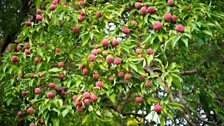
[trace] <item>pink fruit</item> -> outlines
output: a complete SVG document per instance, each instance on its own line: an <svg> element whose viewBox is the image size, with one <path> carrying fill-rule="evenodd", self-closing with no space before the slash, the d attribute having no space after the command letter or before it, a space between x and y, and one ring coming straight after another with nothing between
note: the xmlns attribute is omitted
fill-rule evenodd
<svg viewBox="0 0 224 126"><path fill-rule="evenodd" d="M119 41L117 39L113 39L112 43L112 47L113 46L115 47L119 45Z"/></svg>
<svg viewBox="0 0 224 126"><path fill-rule="evenodd" d="M83 95L84 98L86 99L90 98L90 93L88 92L84 92Z"/></svg>
<svg viewBox="0 0 224 126"><path fill-rule="evenodd" d="M65 90L61 90L61 95L66 95L66 91Z"/></svg>
<svg viewBox="0 0 224 126"><path fill-rule="evenodd" d="M36 20L38 21L42 21L42 16L40 15L36 15Z"/></svg>
<svg viewBox="0 0 224 126"><path fill-rule="evenodd" d="M101 81L97 81L96 84L97 87L102 88L103 87L103 83Z"/></svg>
<svg viewBox="0 0 224 126"><path fill-rule="evenodd" d="M82 70L85 68L85 64L81 64L80 67L81 71Z"/></svg>
<svg viewBox="0 0 224 126"><path fill-rule="evenodd" d="M51 4L49 8L50 10L54 10L56 7L56 5L55 4Z"/></svg>
<svg viewBox="0 0 224 126"><path fill-rule="evenodd" d="M110 81L114 80L114 76L112 75L110 75L109 78Z"/></svg>
<svg viewBox="0 0 224 126"><path fill-rule="evenodd" d="M136 54L138 54L138 55L142 53L142 49L138 48L136 50Z"/></svg>
<svg viewBox="0 0 224 126"><path fill-rule="evenodd" d="M20 116L22 116L23 112L22 114L22 111L18 111L17 115Z"/></svg>
<svg viewBox="0 0 224 126"><path fill-rule="evenodd" d="M114 64L118 65L119 64L122 62L122 59L118 57L114 59Z"/></svg>
<svg viewBox="0 0 224 126"><path fill-rule="evenodd" d="M98 73L94 73L93 76L94 79L98 79L99 78L99 74Z"/></svg>
<svg viewBox="0 0 224 126"><path fill-rule="evenodd" d="M35 57L34 61L37 63L41 62L41 59L39 57Z"/></svg>
<svg viewBox="0 0 224 126"><path fill-rule="evenodd" d="M59 62L58 65L58 67L64 67L64 62Z"/></svg>
<svg viewBox="0 0 224 126"><path fill-rule="evenodd" d="M72 29L74 34L75 33L79 33L80 29L80 28L76 26L77 27L73 27Z"/></svg>
<svg viewBox="0 0 224 126"><path fill-rule="evenodd" d="M12 56L11 58L11 62L15 63L16 62L20 59L16 56Z"/></svg>
<svg viewBox="0 0 224 126"><path fill-rule="evenodd" d="M122 30L123 33L125 34L129 34L130 33L130 29L128 27L124 26Z"/></svg>
<svg viewBox="0 0 224 126"><path fill-rule="evenodd" d="M55 55L56 54L60 52L60 49L59 48L55 48L54 53L55 51Z"/></svg>
<svg viewBox="0 0 224 126"><path fill-rule="evenodd" d="M25 74L23 73L21 73L20 76L20 78L24 79L25 78Z"/></svg>
<svg viewBox="0 0 224 126"><path fill-rule="evenodd" d="M124 72L123 71L119 71L118 73L118 77L123 77L124 76Z"/></svg>
<svg viewBox="0 0 224 126"><path fill-rule="evenodd" d="M24 51L26 55L30 55L31 53L29 49L25 49L25 51Z"/></svg>
<svg viewBox="0 0 224 126"><path fill-rule="evenodd" d="M81 15L79 15L78 18L78 22L83 22L84 21L84 17Z"/></svg>
<svg viewBox="0 0 224 126"><path fill-rule="evenodd" d="M83 107L78 105L76 108L77 111L79 112L83 112L85 110L82 108Z"/></svg>
<svg viewBox="0 0 224 126"><path fill-rule="evenodd" d="M136 97L135 98L135 102L138 103L142 103L143 100L142 97L138 96Z"/></svg>
<svg viewBox="0 0 224 126"><path fill-rule="evenodd" d="M102 17L101 12L96 12L96 16L99 17L101 17L101 15Z"/></svg>
<svg viewBox="0 0 224 126"><path fill-rule="evenodd" d="M85 68L83 70L83 75L87 75L88 74L88 70L89 69Z"/></svg>
<svg viewBox="0 0 224 126"><path fill-rule="evenodd" d="M134 20L132 20L131 24L132 22L132 25L137 25L137 22Z"/></svg>
<svg viewBox="0 0 224 126"><path fill-rule="evenodd" d="M61 2L62 5L66 5L67 3L63 1L64 2Z"/></svg>
<svg viewBox="0 0 224 126"><path fill-rule="evenodd" d="M80 0L79 3L80 5L84 5L85 4L83 0Z"/></svg>
<svg viewBox="0 0 224 126"><path fill-rule="evenodd" d="M27 113L32 114L36 113L35 112L33 108L31 107L27 109Z"/></svg>
<svg viewBox="0 0 224 126"><path fill-rule="evenodd" d="M174 23L176 22L177 18L178 17L174 15L172 16L171 17L171 22Z"/></svg>
<svg viewBox="0 0 224 126"><path fill-rule="evenodd" d="M167 3L169 5L173 5L174 3L174 1L172 0L168 0Z"/></svg>
<svg viewBox="0 0 224 126"><path fill-rule="evenodd" d="M73 101L75 102L77 100L78 96L76 95L75 94L72 98Z"/></svg>
<svg viewBox="0 0 224 126"><path fill-rule="evenodd" d="M48 92L47 94L47 98L54 98L55 96L56 95L52 92Z"/></svg>
<svg viewBox="0 0 224 126"><path fill-rule="evenodd" d="M157 103L154 107L154 111L157 112L161 112L162 110L162 106L158 104Z"/></svg>
<svg viewBox="0 0 224 126"><path fill-rule="evenodd" d="M95 94L91 94L90 97L91 100L95 102L96 100L97 102L97 96Z"/></svg>
<svg viewBox="0 0 224 126"><path fill-rule="evenodd" d="M35 88L34 92L36 93L34 94L40 94L41 93L41 89L39 88Z"/></svg>
<svg viewBox="0 0 224 126"><path fill-rule="evenodd" d="M76 105L81 106L82 104L82 100L80 99L76 99L75 102Z"/></svg>
<svg viewBox="0 0 224 126"><path fill-rule="evenodd" d="M162 25L159 21L155 21L153 25L153 29L155 30L159 30L162 29Z"/></svg>
<svg viewBox="0 0 224 126"><path fill-rule="evenodd" d="M141 8L141 3L140 2L136 2L135 5L136 8Z"/></svg>
<svg viewBox="0 0 224 126"><path fill-rule="evenodd" d="M91 52L91 54L95 55L94 56L98 53L97 49L93 49ZM89 57L90 57L90 56L89 55Z"/></svg>
<svg viewBox="0 0 224 126"><path fill-rule="evenodd" d="M60 1L58 0L53 0L52 3L52 4L56 4L55 5Z"/></svg>
<svg viewBox="0 0 224 126"><path fill-rule="evenodd" d="M30 47L30 46L29 42L27 42L24 44L24 48L27 49Z"/></svg>
<svg viewBox="0 0 224 126"><path fill-rule="evenodd" d="M102 42L102 46L106 47L107 46L108 46L109 41L107 40L109 39L103 39Z"/></svg>
<svg viewBox="0 0 224 126"><path fill-rule="evenodd" d="M25 24L27 26L31 26L31 22L30 21L26 21Z"/></svg>
<svg viewBox="0 0 224 126"><path fill-rule="evenodd" d="M141 7L140 12L143 16L144 15L147 13L147 8L144 6L145 7Z"/></svg>
<svg viewBox="0 0 224 126"><path fill-rule="evenodd" d="M175 29L177 32L184 32L185 29L183 25L181 24L180 24L176 26Z"/></svg>
<svg viewBox="0 0 224 126"><path fill-rule="evenodd" d="M64 78L64 74L63 73L59 73L58 77L59 79L63 79Z"/></svg>
<svg viewBox="0 0 224 126"><path fill-rule="evenodd" d="M80 15L84 16L85 14L86 13L82 10L80 10Z"/></svg>
<svg viewBox="0 0 224 126"><path fill-rule="evenodd" d="M16 48L16 51L18 51L22 50L22 48L19 44Z"/></svg>
<svg viewBox="0 0 224 126"><path fill-rule="evenodd" d="M42 126L44 124L44 120L42 119L40 119L39 122Z"/></svg>
<svg viewBox="0 0 224 126"><path fill-rule="evenodd" d="M50 88L54 89L55 87L55 85L52 81L49 85Z"/></svg>
<svg viewBox="0 0 224 126"><path fill-rule="evenodd" d="M153 6L149 6L151 7L148 7L147 11L149 12L147 13L154 14L155 12L155 8Z"/></svg>
<svg viewBox="0 0 224 126"><path fill-rule="evenodd" d="M130 73L126 73L124 76L125 79L127 80L132 78L132 75Z"/></svg>
<svg viewBox="0 0 224 126"><path fill-rule="evenodd" d="M27 95L27 92L26 91L22 91L22 95L25 96Z"/></svg>
<svg viewBox="0 0 224 126"><path fill-rule="evenodd" d="M114 60L114 58L110 55L109 54L106 58L106 62L109 64L111 64Z"/></svg>
<svg viewBox="0 0 224 126"><path fill-rule="evenodd" d="M145 83L146 88L147 87L151 87L152 85L152 81L148 81L146 82Z"/></svg>
<svg viewBox="0 0 224 126"><path fill-rule="evenodd" d="M83 104L84 102L84 105L88 106L89 104L89 99L84 99Z"/></svg>
<svg viewBox="0 0 224 126"><path fill-rule="evenodd" d="M42 10L41 9L37 9L36 12L36 14L41 14L42 12Z"/></svg>
<svg viewBox="0 0 224 126"><path fill-rule="evenodd" d="M154 53L153 49L149 48L147 51L148 54L151 55Z"/></svg>
<svg viewBox="0 0 224 126"><path fill-rule="evenodd" d="M88 60L92 62L95 61L96 57L94 54L90 54L88 57Z"/></svg>
<svg viewBox="0 0 224 126"><path fill-rule="evenodd" d="M163 17L165 21L170 21L172 16L170 13L165 13Z"/></svg>
<svg viewBox="0 0 224 126"><path fill-rule="evenodd" d="M36 126L36 124L34 123L30 123L30 125L28 126Z"/></svg>
<svg viewBox="0 0 224 126"><path fill-rule="evenodd" d="M30 73L30 77L31 79L34 78L35 74L34 73Z"/></svg>

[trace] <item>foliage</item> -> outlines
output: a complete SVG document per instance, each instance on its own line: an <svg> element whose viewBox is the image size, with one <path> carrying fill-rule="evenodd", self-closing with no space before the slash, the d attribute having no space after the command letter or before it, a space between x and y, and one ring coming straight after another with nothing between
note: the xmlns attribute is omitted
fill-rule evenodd
<svg viewBox="0 0 224 126"><path fill-rule="evenodd" d="M176 0L173 6L169 6L165 0L161 1L142 1L146 7L155 6L156 13L143 15L135 6L136 1L130 1L126 0L118 1L113 0L109 1L95 0L96 1L85 1L84 6L76 1L63 5L59 2L54 10L50 10L51 1L46 1L46 10L42 11L43 20L27 19L32 22L31 26L27 26L22 22L22 30L18 35L16 42L22 47L22 50L4 53L1 68L0 79L2 108L0 117L8 121L1 123L8 125L18 122L24 125L28 125L32 122L37 124L43 118L45 125L52 125L56 126L63 125L108 125L135 124L144 125L155 124L166 125L170 119L173 123L179 124L176 119L185 119L189 124L194 125L203 123L212 124L219 124L223 123L222 94L223 73L221 69L223 65L223 53L222 49L223 45L223 31L221 22L224 20L223 14L211 10L212 5L207 5L197 1ZM84 92L89 92L97 95L97 101L89 100L90 105L84 105ZM164 21L163 15L168 12L178 17L176 23L169 22ZM207 117L210 121L199 121L193 118L195 117L199 119L197 109L205 111ZM183 70L191 70L196 69L200 76L184 76ZM115 61L110 64L107 60L108 55L121 58L122 62L117 65ZM73 95L77 95L82 101L83 112L77 112L82 110L77 104L77 100L73 100ZM160 21L163 26L161 30L156 30L152 28L155 21ZM179 32L174 28L179 24L184 25L184 32ZM154 107L157 103L162 106L162 112L155 112ZM136 103L135 98L138 96L143 97L143 103ZM35 114L28 114L27 110L30 106L35 110ZM105 38L109 40L108 46L103 46L102 42ZM114 39L119 40L119 45L115 47L112 43ZM213 123L212 118L210 111L216 114L216 119ZM49 92L53 92L56 96L52 98L47 97ZM57 86L53 89L48 86L52 81ZM35 88L41 88L41 94L35 94ZM17 56L19 60L16 62L12 62L12 56ZM98 81L103 82L103 87L95 86ZM14 118L18 111L22 111L23 115ZM92 75L98 72L99 78L95 79ZM23 52L27 49L31 52L30 56ZM37 1L35 6L40 6L43 1ZM152 81L152 86L146 86L147 81ZM130 33L123 31L126 27L130 29ZM120 71L124 72L125 76L118 76ZM59 61L64 63L63 67L58 66ZM102 16L97 17L96 12L101 12ZM145 119L148 114L152 115L150 119ZM35 60L37 57L41 59L40 63ZM23 90L27 92L27 95L22 95ZM79 28L79 32L75 31L74 27ZM137 49L142 50L141 53L136 52ZM149 53L149 49L153 49L153 53ZM34 78L29 76L34 72ZM81 14L85 20L81 20ZM187 116L183 115L186 110ZM153 116L158 119L152 120ZM85 64L84 68L79 67ZM138 24L133 24L134 20ZM59 48L59 52L55 51ZM199 105L194 103L199 102ZM6 117L6 114L11 115Z"/></svg>

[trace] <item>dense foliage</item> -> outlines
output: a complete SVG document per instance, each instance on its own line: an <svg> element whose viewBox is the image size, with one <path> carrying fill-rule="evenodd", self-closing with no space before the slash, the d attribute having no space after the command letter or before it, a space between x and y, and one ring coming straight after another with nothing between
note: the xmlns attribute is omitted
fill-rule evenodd
<svg viewBox="0 0 224 126"><path fill-rule="evenodd" d="M18 34L16 41L17 45L15 51L7 52L3 54L0 77L1 97L0 124L5 125L14 125L16 121L20 125L51 125L55 126L64 125L100 125L153 125L157 124L164 125L172 124L197 125L203 124L222 125L224 117L223 109L224 93L223 89L224 75L222 68L224 63L223 25L224 17L219 8L215 11L213 4L198 2L200 1L180 0L176 1L168 0L159 1L155 0L141 2L125 0L120 1L110 0L78 1L68 2L55 0L51 1L39 1L34 4L38 9L34 12L36 16L31 16L22 23L22 30Z"/></svg>

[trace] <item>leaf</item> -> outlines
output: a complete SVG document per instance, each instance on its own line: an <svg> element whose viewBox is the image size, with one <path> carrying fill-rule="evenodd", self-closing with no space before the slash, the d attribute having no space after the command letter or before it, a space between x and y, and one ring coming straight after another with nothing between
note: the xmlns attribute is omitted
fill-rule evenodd
<svg viewBox="0 0 224 126"><path fill-rule="evenodd" d="M63 69L57 68L53 68L47 71L52 72L58 72L62 70Z"/></svg>
<svg viewBox="0 0 224 126"><path fill-rule="evenodd" d="M59 126L59 119L55 117L51 118L52 123L53 121L53 126Z"/></svg>
<svg viewBox="0 0 224 126"><path fill-rule="evenodd" d="M176 44L179 40L181 38L180 34L179 36L175 36L172 42L172 47L174 50L174 48Z"/></svg>
<svg viewBox="0 0 224 126"><path fill-rule="evenodd" d="M82 120L82 125L85 124L85 123L89 117L89 115L85 115L83 119Z"/></svg>
<svg viewBox="0 0 224 126"><path fill-rule="evenodd" d="M96 112L97 115L101 116L101 113L98 109Z"/></svg>
<svg viewBox="0 0 224 126"><path fill-rule="evenodd" d="M61 113L64 118L68 113L69 113L70 109L68 108L66 109Z"/></svg>
<svg viewBox="0 0 224 126"><path fill-rule="evenodd" d="M211 31L209 30L203 30L202 32L212 37L213 35Z"/></svg>
<svg viewBox="0 0 224 126"><path fill-rule="evenodd" d="M176 109L177 108L184 108L184 107L181 103L175 102L169 102L168 105L171 106L171 107Z"/></svg>

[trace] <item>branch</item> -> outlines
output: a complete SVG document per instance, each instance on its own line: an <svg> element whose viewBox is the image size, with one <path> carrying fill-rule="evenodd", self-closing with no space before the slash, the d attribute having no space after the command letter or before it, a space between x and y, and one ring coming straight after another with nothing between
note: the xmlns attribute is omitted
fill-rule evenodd
<svg viewBox="0 0 224 126"><path fill-rule="evenodd" d="M180 72L180 75L192 75L197 74L197 70L191 70L189 71L184 71Z"/></svg>

